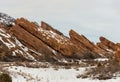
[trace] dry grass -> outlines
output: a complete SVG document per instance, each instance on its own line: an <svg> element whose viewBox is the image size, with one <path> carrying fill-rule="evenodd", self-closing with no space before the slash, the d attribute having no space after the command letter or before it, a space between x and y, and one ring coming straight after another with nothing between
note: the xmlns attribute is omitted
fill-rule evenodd
<svg viewBox="0 0 120 82"><path fill-rule="evenodd" d="M6 72L8 72L2 68L5 68L3 67L16 66L20 66L32 68L47 68L51 67L55 69L53 70L59 70L60 68L69 69L73 68L74 69L77 71L79 71L79 68L82 67L89 67L86 69L86 73L77 75L76 77L79 78L89 78L103 80L110 79L114 77L116 77L116 73L120 73L120 67L119 62L114 59L111 59L107 61L99 61L89 60L85 60L75 63L77 62L71 62L73 63L69 62L68 63L60 62L51 63L45 62L10 62L12 63L6 62L0 63L1 64L0 69L1 71ZM88 68L92 66L94 68Z"/></svg>
<svg viewBox="0 0 120 82"><path fill-rule="evenodd" d="M113 59L114 60L111 60L103 62L98 62L95 64L94 62L94 66L97 66L95 67L90 69L86 69L86 73L76 76L78 78L89 78L103 80L110 79L117 76L116 74L115 76L115 73L120 72L120 66L118 62L119 61L117 61Z"/></svg>

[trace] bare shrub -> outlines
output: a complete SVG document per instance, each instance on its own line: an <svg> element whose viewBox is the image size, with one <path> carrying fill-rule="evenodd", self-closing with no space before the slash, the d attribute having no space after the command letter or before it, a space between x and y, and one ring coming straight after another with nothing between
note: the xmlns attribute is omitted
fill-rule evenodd
<svg viewBox="0 0 120 82"><path fill-rule="evenodd" d="M0 82L12 82L12 79L10 75L5 73L2 73L0 76Z"/></svg>

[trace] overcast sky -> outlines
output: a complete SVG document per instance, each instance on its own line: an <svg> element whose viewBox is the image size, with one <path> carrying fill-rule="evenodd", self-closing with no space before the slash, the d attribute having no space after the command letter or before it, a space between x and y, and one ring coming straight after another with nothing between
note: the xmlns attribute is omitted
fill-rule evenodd
<svg viewBox="0 0 120 82"><path fill-rule="evenodd" d="M115 42L120 42L120 4L120 0L4 0L0 1L0 12L3 12L8 14L16 18L23 17L29 19L29 20L38 22L40 24L41 21L44 21L48 23L62 32L66 35L68 35L69 30L72 29L73 29L79 33L84 35L92 41L94 42L99 41L99 36L104 36L109 39Z"/></svg>

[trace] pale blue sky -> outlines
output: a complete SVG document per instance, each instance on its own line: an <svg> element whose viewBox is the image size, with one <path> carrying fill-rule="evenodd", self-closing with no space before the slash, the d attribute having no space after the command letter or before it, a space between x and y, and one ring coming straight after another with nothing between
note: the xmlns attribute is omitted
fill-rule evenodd
<svg viewBox="0 0 120 82"><path fill-rule="evenodd" d="M73 29L79 33L84 35L92 41L94 42L98 41L99 37L100 36L104 36L111 40L115 42L120 42L120 4L120 0L1 0L0 3L0 12L3 12L8 14L16 18L23 17L24 17L32 21L37 21L39 24L42 20L48 23L62 32L66 35L68 35L69 30L72 29Z"/></svg>

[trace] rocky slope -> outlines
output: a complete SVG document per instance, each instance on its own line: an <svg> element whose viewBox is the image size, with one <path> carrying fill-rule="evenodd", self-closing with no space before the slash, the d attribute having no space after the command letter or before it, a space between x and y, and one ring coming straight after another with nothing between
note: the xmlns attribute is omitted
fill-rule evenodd
<svg viewBox="0 0 120 82"><path fill-rule="evenodd" d="M81 59L86 58L88 59L102 57L109 57L111 56L117 58L115 57L119 57L119 54L116 52L120 52L120 47L119 43L114 43L111 41L110 41L103 37L100 37L100 42L96 44L93 43L87 39L84 35L80 35L76 32L74 30L70 30L69 34L70 38L65 36L60 32L48 24L42 21L40 26L36 22L32 22L24 18L19 18L15 19L11 17L6 14L0 13L0 60L3 61L56 61L58 62L69 61L72 59Z"/></svg>

